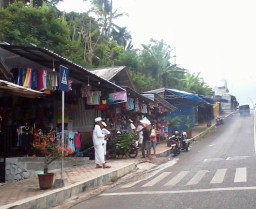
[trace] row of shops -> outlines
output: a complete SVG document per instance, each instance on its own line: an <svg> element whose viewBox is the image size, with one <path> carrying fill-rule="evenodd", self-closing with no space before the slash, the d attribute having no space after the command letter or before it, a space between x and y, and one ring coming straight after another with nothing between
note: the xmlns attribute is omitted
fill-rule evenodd
<svg viewBox="0 0 256 209"><path fill-rule="evenodd" d="M186 130L187 124L181 117L190 117L189 125L192 127L199 123L211 120L219 115L221 110L221 105L210 99L194 95L189 93L171 89L158 89L142 93L138 93L130 78L125 66L88 70L64 58L49 50L32 46L28 47L0 44L0 136L1 150L0 160L9 157L33 156L34 152L32 145L34 139L33 134L38 131L47 132L52 129L56 129L60 140L62 127L62 110L64 106L64 140L67 145L77 152L92 146L92 132L94 125L94 118L101 116L114 134L118 131L128 131L130 118L136 126L139 120L146 116L158 129L158 135L159 141L170 135L173 129ZM172 127L171 120L176 117L180 117L180 123ZM63 66L68 70L68 75L59 73ZM68 88L63 95L61 86L64 82ZM0 181L1 179L1 164L0 166Z"/></svg>
<svg viewBox="0 0 256 209"><path fill-rule="evenodd" d="M51 128L61 132L62 118L62 92L59 87L62 78L59 75L60 66L65 66L69 71L69 76L66 77L69 88L64 97L65 108L64 112L65 142L76 151L82 150L93 145L91 138L94 125L94 118L100 116L106 121L113 133L119 130L127 130L129 118L133 120L135 124L142 118L145 117L157 123L164 134L167 122L164 119L166 113L175 110L175 107L160 98L148 98L136 92L131 82L125 83L129 86L120 86L85 69L48 50L36 47L23 47L7 45L0 45L1 63L0 92L1 138L1 142L5 143L5 148L4 152L6 157L28 156L33 156L33 132L38 131L48 132ZM80 143L75 143L77 134L79 134Z"/></svg>

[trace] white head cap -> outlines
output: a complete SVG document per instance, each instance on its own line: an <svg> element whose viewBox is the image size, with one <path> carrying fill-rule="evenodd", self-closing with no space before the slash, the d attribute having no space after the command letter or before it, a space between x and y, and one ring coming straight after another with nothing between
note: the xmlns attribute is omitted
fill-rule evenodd
<svg viewBox="0 0 256 209"><path fill-rule="evenodd" d="M104 122L100 123L105 127L107 127L107 124Z"/></svg>
<svg viewBox="0 0 256 209"><path fill-rule="evenodd" d="M132 123L133 122L130 118L129 121L130 122Z"/></svg>
<svg viewBox="0 0 256 209"><path fill-rule="evenodd" d="M102 118L100 117L98 117L94 119L96 123L97 122L102 121Z"/></svg>

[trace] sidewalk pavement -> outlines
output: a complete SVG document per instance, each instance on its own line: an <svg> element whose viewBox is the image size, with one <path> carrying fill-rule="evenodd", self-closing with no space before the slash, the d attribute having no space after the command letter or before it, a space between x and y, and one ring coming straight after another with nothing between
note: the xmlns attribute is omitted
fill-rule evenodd
<svg viewBox="0 0 256 209"><path fill-rule="evenodd" d="M157 165L160 159L165 157L167 160L170 154L170 150L165 141L158 144L156 148L157 152L156 159L150 160L141 158L141 151L135 159L128 159L124 158L120 159L112 159L107 162L112 168L105 169L101 168L96 170L94 161L90 161L88 164L81 166L76 166L63 169L63 177L66 183L64 187L45 190L40 190L39 187L37 176L35 175L28 179L12 183L4 184L0 185L0 209L5 209L9 208L18 209L41 209L53 207L61 204L66 200L72 197L88 191L91 189L113 182L129 173L130 173L138 169L137 165L141 163L148 162L152 163L152 167ZM214 125L209 128L204 124L202 125L198 125L193 131L193 136L192 141L197 140L202 137L213 129ZM57 180L61 178L60 169L52 172L54 172Z"/></svg>

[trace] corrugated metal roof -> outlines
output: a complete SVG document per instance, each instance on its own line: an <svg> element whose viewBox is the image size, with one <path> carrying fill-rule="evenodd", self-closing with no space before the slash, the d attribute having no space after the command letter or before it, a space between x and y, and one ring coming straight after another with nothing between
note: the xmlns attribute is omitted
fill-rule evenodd
<svg viewBox="0 0 256 209"><path fill-rule="evenodd" d="M89 78L91 86L97 86L101 89L118 90L124 90L119 86L105 79L94 74L83 67L78 65L67 59L47 49L33 46L16 46L12 45L0 44L0 54L5 59L0 61L3 62L10 68L15 68L27 66L28 67L36 67L34 68L44 67L49 69L53 69L53 65L58 73L60 64L66 67L69 69L69 73L71 78L84 83L87 83Z"/></svg>
<svg viewBox="0 0 256 209"><path fill-rule="evenodd" d="M167 88L161 88L152 90L144 92L143 91L143 95L145 93L145 94L149 93L150 95L150 93L157 94L164 93L166 89Z"/></svg>
<svg viewBox="0 0 256 209"><path fill-rule="evenodd" d="M143 101L147 103L151 103L155 101L149 98L144 96L145 95L140 94L137 92L126 86L121 86L125 89L126 89L128 96L135 97L133 98L138 98L138 99Z"/></svg>
<svg viewBox="0 0 256 209"><path fill-rule="evenodd" d="M115 67L101 68L96 70L92 69L88 69L90 72L96 75L109 81L121 71L126 68L124 67L126 66L118 66L120 67Z"/></svg>
<svg viewBox="0 0 256 209"><path fill-rule="evenodd" d="M36 98L44 94L43 93L43 92L38 91L31 89L26 88L12 83L7 81L1 80L0 81L0 89L3 89L17 96L31 98Z"/></svg>
<svg viewBox="0 0 256 209"><path fill-rule="evenodd" d="M201 103L207 104L207 102L201 98L200 97L188 92L175 89L160 88L158 89L157 89L145 92L142 94L147 94L154 93L152 94L162 95L163 99L176 107L187 104L188 105L196 105L200 103Z"/></svg>
<svg viewBox="0 0 256 209"><path fill-rule="evenodd" d="M144 94L140 94L155 102L159 103L166 108L172 112L178 110L178 108L177 108L173 105L168 102L159 95L158 94L142 93Z"/></svg>

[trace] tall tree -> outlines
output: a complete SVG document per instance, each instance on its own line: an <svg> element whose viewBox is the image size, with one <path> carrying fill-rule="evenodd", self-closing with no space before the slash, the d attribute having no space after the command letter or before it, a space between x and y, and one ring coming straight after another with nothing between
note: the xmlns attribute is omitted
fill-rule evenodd
<svg viewBox="0 0 256 209"><path fill-rule="evenodd" d="M20 2L24 4L25 6L36 7L42 7L44 3L48 5L55 6L60 2L64 0L0 0L0 8L6 8L11 4L16 2Z"/></svg>
<svg viewBox="0 0 256 209"><path fill-rule="evenodd" d="M123 34L123 39L130 39L129 33L126 31L126 27L121 27L115 24L114 21L120 17L128 14L124 13L120 13L116 10L113 11L113 0L91 0L91 2L93 6L91 10L90 11L94 12L97 18L97 21L101 29L101 34L111 39L118 41L117 39L113 38L113 35L116 35L116 33Z"/></svg>
<svg viewBox="0 0 256 209"><path fill-rule="evenodd" d="M59 17L59 13L55 8L51 7L43 7L39 9L33 8L26 8L22 3L18 2L18 3L11 4L8 8L4 9L0 9L0 41L4 41L11 44L22 45L26 45L33 44L53 50L58 53L63 54L68 48L70 43L69 34L67 23L64 19Z"/></svg>
<svg viewBox="0 0 256 209"><path fill-rule="evenodd" d="M190 74L191 73L186 73L185 77L182 81L183 87L182 85L182 90L184 90L193 93L209 96L212 95L213 92L211 88L202 80L204 79L200 77L200 73L194 74L196 73Z"/></svg>
<svg viewBox="0 0 256 209"><path fill-rule="evenodd" d="M157 80L161 85L165 87L169 87L171 81L173 84L176 82L176 78L179 74L183 75L184 73L181 69L177 70L176 65L172 64L170 61L172 57L171 55L172 51L171 47L169 45L165 44L163 40L159 41L158 41L154 39L150 39L150 44L146 45L142 45L143 47L142 53L141 55L143 66L144 73L152 75L156 75L155 76Z"/></svg>

